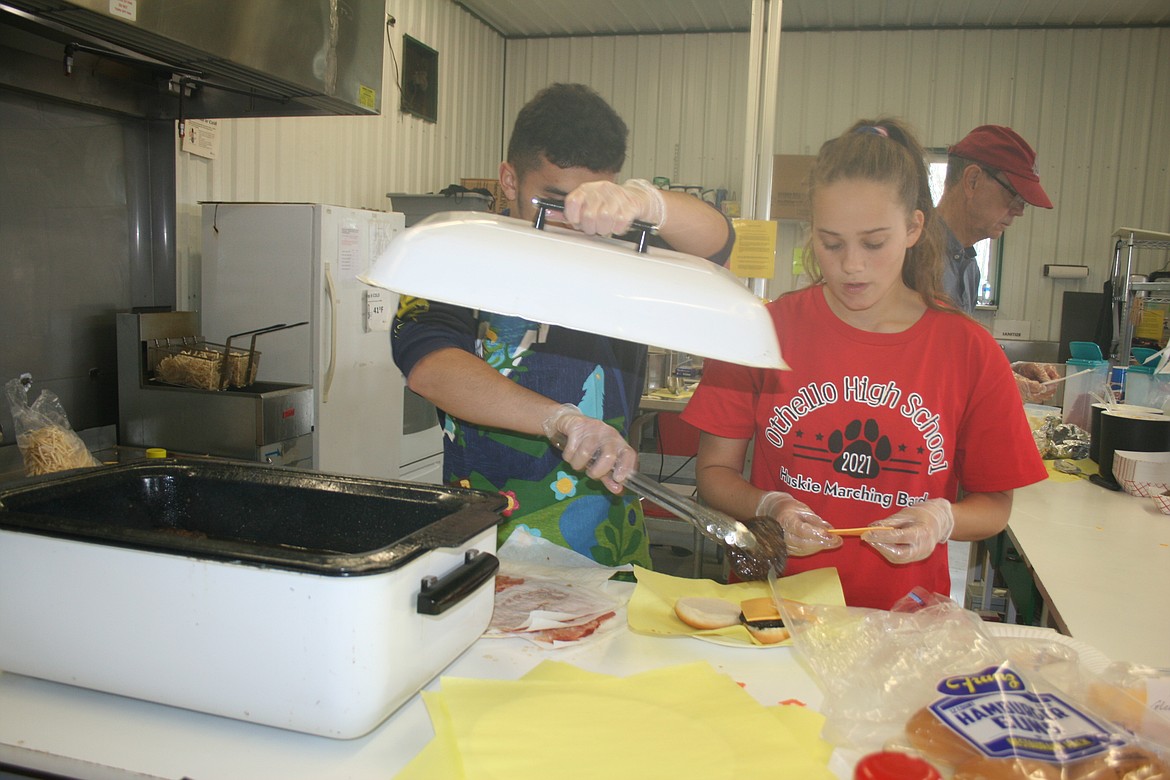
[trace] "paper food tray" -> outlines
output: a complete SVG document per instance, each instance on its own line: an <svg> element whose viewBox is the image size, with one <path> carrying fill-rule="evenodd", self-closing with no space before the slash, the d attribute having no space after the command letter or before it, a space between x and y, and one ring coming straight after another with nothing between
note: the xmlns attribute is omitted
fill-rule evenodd
<svg viewBox="0 0 1170 780"><path fill-rule="evenodd" d="M1127 493L1141 497L1155 497L1170 489L1170 452L1143 452L1119 450L1114 452L1113 473L1118 482Z"/></svg>

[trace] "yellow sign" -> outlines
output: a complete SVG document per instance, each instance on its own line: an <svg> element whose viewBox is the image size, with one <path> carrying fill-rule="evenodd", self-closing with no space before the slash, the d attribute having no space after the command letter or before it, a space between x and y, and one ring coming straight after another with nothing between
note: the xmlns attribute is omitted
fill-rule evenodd
<svg viewBox="0 0 1170 780"><path fill-rule="evenodd" d="M1139 322L1133 336L1157 343L1162 343L1165 313L1154 308L1145 308L1141 313Z"/></svg>
<svg viewBox="0 0 1170 780"><path fill-rule="evenodd" d="M371 110L375 110L377 105L377 92L373 88L363 85L359 85L359 90L358 101L360 106Z"/></svg>
<svg viewBox="0 0 1170 780"><path fill-rule="evenodd" d="M768 220L732 219L736 237L730 261L730 270L738 276L748 278L773 278L775 270L775 255L777 231L777 222Z"/></svg>

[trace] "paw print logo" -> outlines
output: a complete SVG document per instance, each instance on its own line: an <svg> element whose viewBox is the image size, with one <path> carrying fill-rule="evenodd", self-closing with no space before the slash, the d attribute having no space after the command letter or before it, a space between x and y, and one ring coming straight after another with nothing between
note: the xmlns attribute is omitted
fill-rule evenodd
<svg viewBox="0 0 1170 780"><path fill-rule="evenodd" d="M893 449L888 438L880 433L877 422L871 418L863 422L855 419L846 425L844 431L833 431L829 437L828 446L830 451L837 454L832 466L837 472L859 478L873 478L881 471L880 463L889 459Z"/></svg>

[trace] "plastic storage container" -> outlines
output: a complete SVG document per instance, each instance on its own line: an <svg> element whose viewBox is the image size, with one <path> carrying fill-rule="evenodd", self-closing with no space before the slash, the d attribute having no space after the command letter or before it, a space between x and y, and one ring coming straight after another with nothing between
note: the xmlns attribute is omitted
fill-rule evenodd
<svg viewBox="0 0 1170 780"><path fill-rule="evenodd" d="M1125 384L1125 403L1143 406L1161 408L1166 398L1166 388L1162 380L1154 375L1159 360L1151 360L1157 351L1145 348L1134 348L1131 353L1137 364L1128 368Z"/></svg>
<svg viewBox="0 0 1170 780"><path fill-rule="evenodd" d="M1107 385L1109 378L1109 363L1103 357L1099 346L1092 342L1070 342L1070 357L1066 364L1066 376L1062 422L1076 425L1086 431L1090 430L1091 418L1091 406L1096 400L1107 397ZM1078 373L1087 369L1088 373Z"/></svg>

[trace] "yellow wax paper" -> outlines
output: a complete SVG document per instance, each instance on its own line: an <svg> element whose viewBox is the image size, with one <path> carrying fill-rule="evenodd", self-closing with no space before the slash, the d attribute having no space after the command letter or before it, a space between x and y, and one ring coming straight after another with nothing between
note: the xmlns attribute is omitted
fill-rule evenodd
<svg viewBox="0 0 1170 780"><path fill-rule="evenodd" d="M681 597L709 597L723 599L737 604L747 599L772 596L768 583L763 581L744 582L724 585L710 580L681 578L647 570L634 566L637 585L627 607L629 628L635 632L656 635L692 635L719 639L719 643L768 648L781 647L791 644L790 640L770 645L760 644L741 624L717 630L700 630L683 623L674 612L674 603ZM777 590L780 597L807 603L845 606L844 598L836 568L824 568L777 579Z"/></svg>
<svg viewBox="0 0 1170 780"><path fill-rule="evenodd" d="M454 737L451 730L449 717L441 692L423 691L421 695L427 708L436 736L395 776L395 780L458 780L465 777Z"/></svg>
<svg viewBox="0 0 1170 780"><path fill-rule="evenodd" d="M565 665L536 669L520 682L447 678L441 680L443 707L427 706L433 717L448 721L434 726L448 751L452 735L458 757L445 764L422 754L407 769L412 770L425 758L433 771L446 771L461 763L462 774L435 774L430 777L462 777L468 780L592 779L610 771L631 777L701 777L705 780L738 780L745 776L818 780L834 777L827 768L828 747L816 736L820 717L791 707L764 708L729 677L701 662L647 672L624 678L581 672Z"/></svg>
<svg viewBox="0 0 1170 780"><path fill-rule="evenodd" d="M784 726L793 742L792 750L809 754L821 763L827 764L833 747L821 739L821 731L824 725L824 715L800 705L777 705L765 708ZM614 679L611 675L583 670L570 664L556 661L544 661L522 678L527 681L582 681ZM657 678L648 676L643 679L653 682Z"/></svg>
<svg viewBox="0 0 1170 780"><path fill-rule="evenodd" d="M1088 458L1069 461L1081 469L1082 475L1068 474L1060 471L1055 468L1055 460L1048 459L1044 460L1048 473L1048 478L1056 482L1076 481L1082 479L1087 479L1089 475L1100 473L1099 472L1098 464Z"/></svg>

